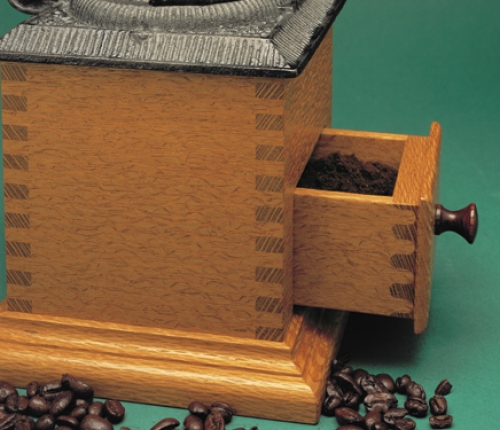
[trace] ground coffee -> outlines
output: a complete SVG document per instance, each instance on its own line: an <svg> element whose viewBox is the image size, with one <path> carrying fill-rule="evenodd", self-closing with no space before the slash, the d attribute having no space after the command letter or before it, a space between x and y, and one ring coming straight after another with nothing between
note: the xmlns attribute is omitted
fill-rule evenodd
<svg viewBox="0 0 500 430"><path fill-rule="evenodd" d="M387 196L392 196L397 176L397 170L384 164L377 162L362 162L354 155L343 155L339 153L333 153L328 156L314 160L309 161L298 184L298 187L334 191L340 191L359 194L363 194Z"/></svg>

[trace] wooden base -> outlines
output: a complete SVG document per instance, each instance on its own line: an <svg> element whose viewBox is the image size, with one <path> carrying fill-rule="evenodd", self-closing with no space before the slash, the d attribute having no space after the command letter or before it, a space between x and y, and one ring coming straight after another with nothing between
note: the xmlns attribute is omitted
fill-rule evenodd
<svg viewBox="0 0 500 430"><path fill-rule="evenodd" d="M181 331L158 329L10 312L4 306L0 314L0 377L21 388L33 380L44 382L60 378L62 373L71 373L94 387L97 397L117 398L122 400L180 407L186 407L193 399L209 403L218 400L226 401L234 407L238 414L280 420L313 423L318 421L330 361L336 354L348 314L344 312L302 307L296 308L284 342L274 342L224 336L186 333Z"/></svg>

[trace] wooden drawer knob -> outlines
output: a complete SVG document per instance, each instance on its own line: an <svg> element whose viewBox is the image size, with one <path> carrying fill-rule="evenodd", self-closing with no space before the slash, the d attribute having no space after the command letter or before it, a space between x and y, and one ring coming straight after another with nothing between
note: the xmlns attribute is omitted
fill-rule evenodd
<svg viewBox="0 0 500 430"><path fill-rule="evenodd" d="M478 216L476 204L472 203L467 206L457 211L451 211L445 208L441 204L437 204L435 208L435 220L434 231L435 235L439 235L444 232L449 231L453 231L459 234L471 244L474 242L478 229Z"/></svg>

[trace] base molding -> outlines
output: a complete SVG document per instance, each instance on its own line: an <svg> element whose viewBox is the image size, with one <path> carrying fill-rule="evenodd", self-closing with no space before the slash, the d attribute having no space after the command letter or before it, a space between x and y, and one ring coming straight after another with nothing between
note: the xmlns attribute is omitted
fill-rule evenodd
<svg viewBox="0 0 500 430"><path fill-rule="evenodd" d="M63 373L71 373L93 386L97 397L114 398L129 401L178 407L185 407L194 400L210 403L216 400L227 401L241 415L295 422L313 423L318 422L329 365L338 350L348 314L344 312L303 307L296 307L284 342L275 342L118 324L103 323L51 316L9 312L4 305L0 312L0 377L21 388L31 381L46 382L60 378Z"/></svg>

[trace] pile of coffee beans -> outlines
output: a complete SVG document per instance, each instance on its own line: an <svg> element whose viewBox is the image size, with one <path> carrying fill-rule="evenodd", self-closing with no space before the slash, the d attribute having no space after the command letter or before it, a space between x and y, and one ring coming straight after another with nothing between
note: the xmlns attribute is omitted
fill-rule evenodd
<svg viewBox="0 0 500 430"><path fill-rule="evenodd" d="M452 416L447 414L448 407L446 397L450 393L452 386L448 380L443 380L435 390L435 394L427 403L425 389L406 374L394 380L389 374L372 375L363 369L354 369L348 365L348 357L343 357L333 361L327 382L325 399L322 405L322 415L335 417L339 425L336 430L413 430L417 427L414 419L407 417L420 418L426 417L430 409L429 423L432 428L441 429L450 427L453 421ZM26 388L26 395L20 395L15 387L5 381L0 381L0 430L113 430L113 424L120 423L124 418L126 408L117 400L94 401L94 390L87 384L68 374L64 374L61 379L42 384L35 381L29 383ZM192 401L188 407L189 414L183 421L183 430L225 430L235 413L234 409L226 403L218 401L208 406L198 401ZM150 430L179 430L180 422L174 418L165 418L154 425ZM399 407L395 392L407 396L403 407ZM366 412L363 416L359 411L363 403ZM131 430L125 426L119 430ZM256 425L249 430L258 430ZM232 430L246 430L239 427Z"/></svg>
<svg viewBox="0 0 500 430"><path fill-rule="evenodd" d="M41 384L35 381L29 383L26 388L26 395L20 395L15 387L7 381L0 381L0 430L113 430L113 424L117 424L124 420L125 412L124 406L117 400L94 401L94 391L92 387L71 375L65 373L60 380L55 380L45 384ZM223 402L215 402L209 407L198 401L194 401L188 407L189 414L185 419L183 425L184 430L225 430L226 424L230 423L235 412L229 405ZM165 418L153 426L151 430L174 430L179 427L180 423L176 418ZM127 427L121 427L120 430L131 430ZM249 430L259 430L255 426ZM246 430L241 427L233 430Z"/></svg>
<svg viewBox="0 0 500 430"><path fill-rule="evenodd" d="M225 430L226 424L230 423L235 412L229 405L223 402L215 402L209 407L198 401L192 401L188 407L189 415L184 419L183 426L184 430ZM152 427L151 430L176 430L181 423L175 418L165 418ZM238 427L233 430L245 430L244 428ZM258 430L256 425L249 430Z"/></svg>
<svg viewBox="0 0 500 430"><path fill-rule="evenodd" d="M334 416L340 426L336 430L414 430L417 425L413 418L425 418L428 414L429 408L432 415L428 420L432 428L442 429L450 427L453 421L452 415L447 415L447 401L445 396L450 393L452 386L448 380L443 380L435 390L435 394L427 404L426 393L421 385L412 380L410 376L406 375L393 379L389 374L381 374L373 375L362 369L354 369L348 365L348 358L344 357L333 361L330 374L327 382L325 399L322 406L322 414L328 416ZM399 407L395 392L407 396L403 407ZM364 404L365 415L359 414L360 406Z"/></svg>
<svg viewBox="0 0 500 430"><path fill-rule="evenodd" d="M26 388L26 395L19 395L17 389L8 382L0 380L0 430L52 430L56 428L60 430L113 430L113 425L120 422L124 419L125 410L123 406L118 400L94 401L94 390L87 384L68 374L64 374L61 379L42 384L35 381L29 383Z"/></svg>

